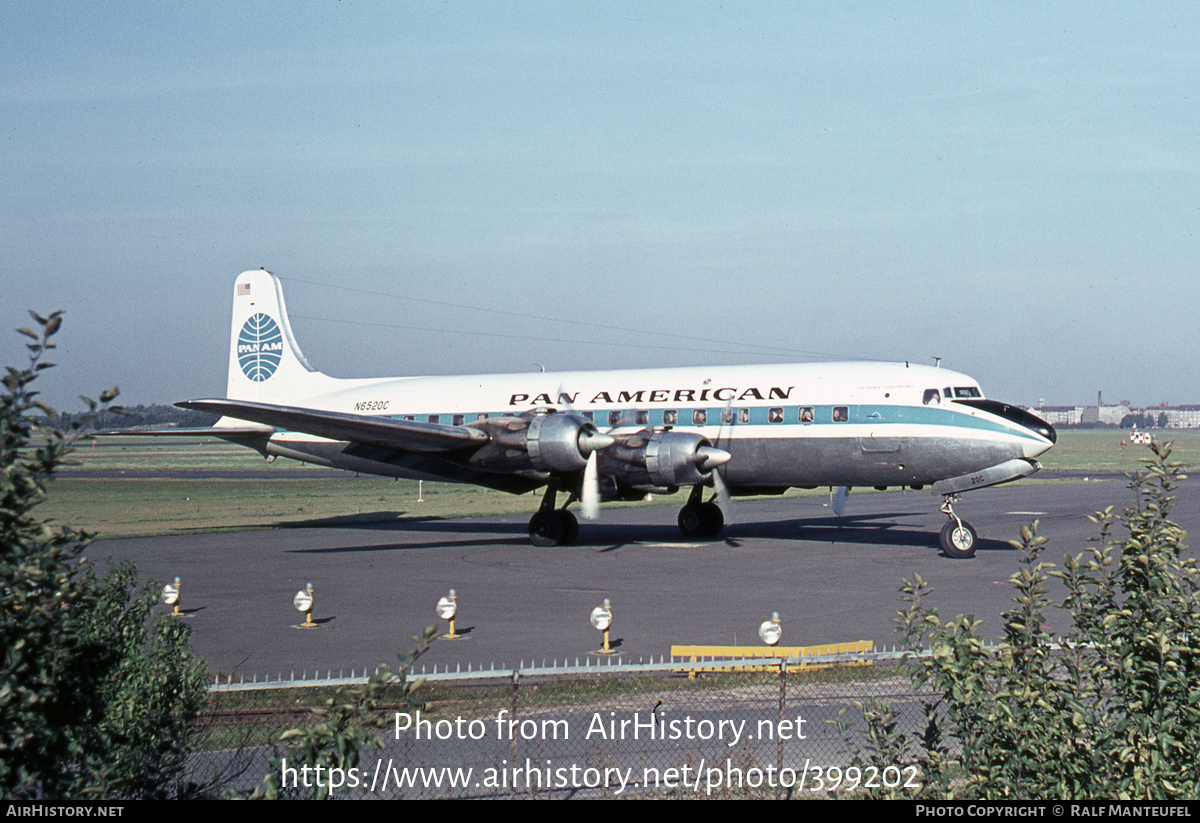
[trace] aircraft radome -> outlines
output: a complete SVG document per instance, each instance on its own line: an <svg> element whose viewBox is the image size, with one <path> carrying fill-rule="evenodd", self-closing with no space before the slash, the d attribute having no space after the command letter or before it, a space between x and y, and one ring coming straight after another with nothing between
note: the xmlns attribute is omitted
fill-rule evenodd
<svg viewBox="0 0 1200 823"><path fill-rule="evenodd" d="M932 488L948 518L939 538L945 555L962 559L975 554L976 531L953 511L959 493L1025 477L1041 468L1035 459L1053 445L1057 434L1049 424L1025 410L984 397L975 379L946 369L902 363L826 363L373 379L335 379L316 370L305 360L290 328L280 280L262 269L239 274L234 287L226 398L187 401L177 405L222 415L214 427L201 431L256 449L259 453L382 476L469 483L519 494L545 487L544 497L528 528L536 545L572 544L580 526L568 507L579 500L584 518L596 517L601 500L627 500L691 489L677 522L685 537L712 537L722 530L734 494L781 493L789 487L837 486L837 513L850 486Z"/></svg>

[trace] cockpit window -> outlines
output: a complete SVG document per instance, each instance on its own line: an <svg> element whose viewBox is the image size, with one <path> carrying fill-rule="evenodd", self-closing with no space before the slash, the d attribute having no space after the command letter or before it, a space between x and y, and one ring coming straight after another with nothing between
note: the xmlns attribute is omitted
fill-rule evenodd
<svg viewBox="0 0 1200 823"><path fill-rule="evenodd" d="M939 391L935 389L925 389L923 397L923 405L940 404L941 398Z"/></svg>
<svg viewBox="0 0 1200 823"><path fill-rule="evenodd" d="M954 392L955 398L981 398L982 394L978 388L973 386L969 386L965 387L955 387Z"/></svg>

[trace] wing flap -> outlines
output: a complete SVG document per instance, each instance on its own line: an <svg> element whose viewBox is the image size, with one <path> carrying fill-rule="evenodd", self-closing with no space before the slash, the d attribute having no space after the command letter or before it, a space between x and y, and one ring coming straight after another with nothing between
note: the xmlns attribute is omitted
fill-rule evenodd
<svg viewBox="0 0 1200 823"><path fill-rule="evenodd" d="M223 416L340 441L348 441L373 445L389 449L420 452L441 452L480 446L491 439L485 432L473 428L416 421L407 421L384 417L373 417L237 400L210 400L206 399L176 403L179 407L218 414Z"/></svg>

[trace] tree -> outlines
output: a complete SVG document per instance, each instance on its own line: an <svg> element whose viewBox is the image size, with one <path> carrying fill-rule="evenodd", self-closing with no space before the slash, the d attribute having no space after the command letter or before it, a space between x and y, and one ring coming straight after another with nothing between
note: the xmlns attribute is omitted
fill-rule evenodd
<svg viewBox="0 0 1200 823"><path fill-rule="evenodd" d="M89 417L73 422L71 432L50 425L56 414L32 388L39 373L53 365L44 360L62 323L61 311L46 317L31 313L40 329L19 329L30 341L27 369L7 368L0 397L0 746L0 795L10 798L118 797L127 798L175 796L182 771L187 720L204 698L204 673L187 646L188 627L168 619L153 620L154 590L139 589L135 569L123 566L99 577L86 567L82 553L93 536L40 519L35 509L46 498L53 476L70 454L75 432ZM101 405L84 398L91 415L118 395L115 388L101 394Z"/></svg>
<svg viewBox="0 0 1200 823"><path fill-rule="evenodd" d="M869 741L854 751L860 765L918 764L923 774L919 797L968 798L1105 798L1158 799L1196 796L1200 780L1195 754L1200 748L1200 576L1186 550L1184 530L1170 519L1173 489L1182 477L1179 464L1170 462L1170 445L1153 444L1146 470L1129 475L1134 502L1119 516L1111 508L1092 517L1100 532L1090 549L1066 559L1062 571L1042 559L1047 541L1032 526L1021 528L1022 567L1010 578L1016 607L1005 615L1005 639L989 646L978 635L979 620L961 615L945 623L923 603L930 589L918 576L904 583L902 599L908 604L898 621L912 648L927 652L912 659L908 670L915 687L932 687L937 697L925 703L925 726L919 734L903 735L886 706L861 706ZM1062 579L1068 593L1060 606L1070 613L1074 628L1060 646L1044 629L1050 579ZM902 796L903 788L876 790L877 794ZM840 721L845 733L858 725Z"/></svg>

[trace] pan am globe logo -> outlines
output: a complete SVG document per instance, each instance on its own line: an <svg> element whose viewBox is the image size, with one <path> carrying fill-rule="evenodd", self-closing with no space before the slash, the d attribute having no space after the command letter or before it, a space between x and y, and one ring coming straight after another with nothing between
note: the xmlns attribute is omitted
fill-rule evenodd
<svg viewBox="0 0 1200 823"><path fill-rule="evenodd" d="M237 344L237 354L239 365L249 380L261 383L271 377L280 363L284 345L281 331L277 323L266 314L256 313L247 319L239 333Z"/></svg>

